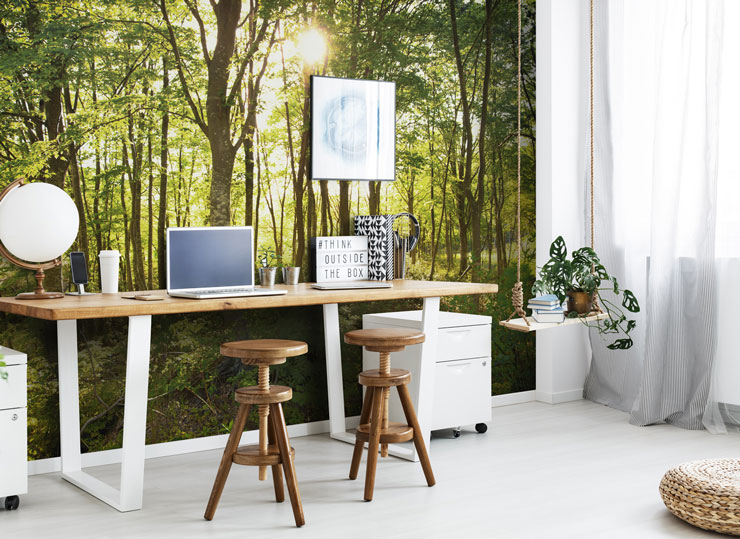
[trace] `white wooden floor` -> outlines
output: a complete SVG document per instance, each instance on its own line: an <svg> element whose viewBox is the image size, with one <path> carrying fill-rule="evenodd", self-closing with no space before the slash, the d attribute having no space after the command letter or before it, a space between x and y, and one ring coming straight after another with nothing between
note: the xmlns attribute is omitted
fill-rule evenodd
<svg viewBox="0 0 740 539"><path fill-rule="evenodd" d="M379 461L374 502L362 502L363 476L352 482L346 478L353 447L321 435L294 439L298 475L307 525L299 530L294 527L289 502L274 504L271 480L258 482L256 469L234 466L214 521L201 519L220 457L218 450L147 461L143 511L121 514L61 480L57 473L30 477L29 494L21 497L21 508L15 512L0 511L0 537L107 538L291 537L310 538L413 537L588 538L719 537L693 528L667 513L658 494L658 483L666 469L685 460L740 455L740 435L713 436L705 432L687 431L663 425L646 428L630 426L626 414L583 400L554 406L532 403L493 409L494 418L487 433L480 435L468 428L459 439L435 437L432 442L432 461L438 485L427 488L419 465L391 457ZM115 482L116 466L91 469L100 478Z"/></svg>

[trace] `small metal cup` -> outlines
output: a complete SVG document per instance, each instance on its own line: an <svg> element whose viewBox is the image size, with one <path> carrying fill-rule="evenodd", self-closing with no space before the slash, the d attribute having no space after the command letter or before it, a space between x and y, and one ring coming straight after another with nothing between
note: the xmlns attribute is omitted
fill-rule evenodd
<svg viewBox="0 0 740 539"><path fill-rule="evenodd" d="M282 267L282 273L283 283L287 285L296 285L299 283L300 273L300 267Z"/></svg>
<svg viewBox="0 0 740 539"><path fill-rule="evenodd" d="M266 287L273 287L275 284L276 272L276 268L272 267L265 267L259 268L259 272L260 282L261 286Z"/></svg>

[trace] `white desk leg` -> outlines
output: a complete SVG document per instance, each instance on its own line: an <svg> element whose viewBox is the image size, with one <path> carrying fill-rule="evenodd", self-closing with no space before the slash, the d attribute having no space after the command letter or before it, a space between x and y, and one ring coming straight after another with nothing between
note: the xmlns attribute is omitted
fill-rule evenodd
<svg viewBox="0 0 740 539"><path fill-rule="evenodd" d="M63 473L79 472L81 468L80 435L79 394L78 367L77 328L76 320L62 320L57 322L59 397L60 429L61 461Z"/></svg>
<svg viewBox="0 0 740 539"><path fill-rule="evenodd" d="M324 304L323 309L327 382L330 428L330 437L349 443L354 443L354 435L346 432L341 354L341 340L338 309L338 304Z"/></svg>
<svg viewBox="0 0 740 539"><path fill-rule="evenodd" d="M432 297L423 299L422 324L422 330L425 334L425 342L419 345L419 363L420 367L418 379L419 394L416 409L417 417L421 428L428 453L431 453L430 441L431 433L430 429L434 395L436 354L440 297ZM405 447L393 444L389 445L389 453L398 457L417 462L419 458L414 446L409 442Z"/></svg>
<svg viewBox="0 0 740 539"><path fill-rule="evenodd" d="M142 508L145 447L145 438L151 328L151 316L129 316L122 459L120 491L82 471L80 453L79 398L77 359L76 321L58 321L58 328L60 407L60 421L62 456L62 477L73 484L121 512L137 510Z"/></svg>
<svg viewBox="0 0 740 539"><path fill-rule="evenodd" d="M151 333L151 316L129 316L124 417L120 504L120 512L141 509L143 500L143 489L147 408Z"/></svg>
<svg viewBox="0 0 740 539"><path fill-rule="evenodd" d="M427 451L431 453L430 443L431 431L431 418L433 407L437 344L440 297L432 297L423 299L422 330L425 334L425 342L421 344L419 383L419 395L417 411L418 420L423 433Z"/></svg>

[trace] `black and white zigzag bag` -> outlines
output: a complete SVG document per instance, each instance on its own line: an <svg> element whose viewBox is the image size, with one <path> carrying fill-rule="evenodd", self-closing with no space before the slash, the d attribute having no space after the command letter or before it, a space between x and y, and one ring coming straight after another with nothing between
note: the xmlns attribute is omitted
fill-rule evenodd
<svg viewBox="0 0 740 539"><path fill-rule="evenodd" d="M368 275L370 280L394 280L394 242L393 225L396 218L406 216L410 218L415 226L416 235L412 239L409 251L415 247L419 237L419 223L415 216L409 213L402 213L393 215L354 216L354 231L355 235L368 237Z"/></svg>

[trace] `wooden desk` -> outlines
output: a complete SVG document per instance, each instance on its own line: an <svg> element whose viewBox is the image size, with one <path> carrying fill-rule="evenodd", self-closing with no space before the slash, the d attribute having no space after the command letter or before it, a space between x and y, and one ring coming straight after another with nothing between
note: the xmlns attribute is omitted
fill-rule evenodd
<svg viewBox="0 0 740 539"><path fill-rule="evenodd" d="M494 284L481 284L398 280L391 289L370 289L319 291L304 283L294 286L276 285L288 289L287 295L201 300L168 297L164 291L150 291L165 298L161 301L139 301L121 298L122 294L74 296L51 300L17 300L13 298L0 298L0 312L56 321L59 364L60 433L61 445L62 477L120 511L138 510L142 507L151 328L151 315L318 305L323 307L331 438L354 444L354 436L346 431L342 379L338 303L423 298L423 330L428 337L421 347L421 371L418 379L431 391L420 391L417 414L429 448L429 417L432 410L431 390L434 386L434 372L438 312L440 296L497 293L498 287ZM77 329L77 319L129 317L127 352L122 459L120 491L83 472L81 464ZM416 461L415 452L396 446L391 454Z"/></svg>

